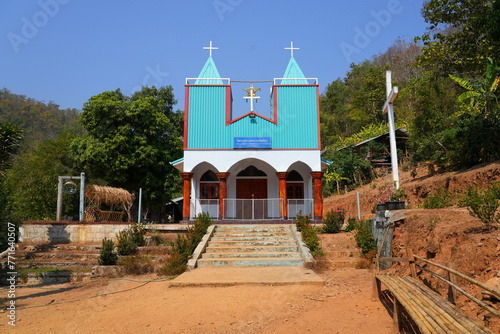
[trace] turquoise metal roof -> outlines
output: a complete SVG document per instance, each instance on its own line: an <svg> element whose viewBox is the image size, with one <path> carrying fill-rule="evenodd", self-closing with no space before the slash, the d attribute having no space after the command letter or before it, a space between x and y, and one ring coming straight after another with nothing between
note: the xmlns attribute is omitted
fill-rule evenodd
<svg viewBox="0 0 500 334"><path fill-rule="evenodd" d="M291 78L295 79L299 78L303 78L305 79L305 77L297 62L295 60L293 56L292 56L289 62L283 78ZM308 84L307 80L283 80L281 82L282 85L297 85Z"/></svg>
<svg viewBox="0 0 500 334"><path fill-rule="evenodd" d="M251 118L247 116L226 125L227 103L227 94L232 94L226 86L189 86L188 117L188 128L187 149L233 149L234 137L271 137L272 149L319 149L318 125L317 86L311 85L309 86L276 86L276 95L271 98L276 99L277 115L276 124L260 117Z"/></svg>
<svg viewBox="0 0 500 334"><path fill-rule="evenodd" d="M185 159L183 158L179 158L181 159L178 159L174 161L170 162L171 165L172 163L172 165L182 161Z"/></svg>
<svg viewBox="0 0 500 334"><path fill-rule="evenodd" d="M212 57L210 56L207 60L202 70L198 76L198 78L209 79L216 78L220 78L220 76ZM196 80L195 84L198 85L221 85L223 84L222 80Z"/></svg>
<svg viewBox="0 0 500 334"><path fill-rule="evenodd" d="M325 163L326 164L331 165L332 163L332 162L325 159L321 158L321 162Z"/></svg>

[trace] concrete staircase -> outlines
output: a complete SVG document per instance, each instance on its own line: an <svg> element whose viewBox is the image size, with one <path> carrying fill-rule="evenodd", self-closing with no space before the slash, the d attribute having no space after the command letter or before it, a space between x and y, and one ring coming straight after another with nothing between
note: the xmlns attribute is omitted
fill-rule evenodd
<svg viewBox="0 0 500 334"><path fill-rule="evenodd" d="M213 235L208 244L206 250L197 262L197 267L209 267L236 266L241 267L264 266L303 266L304 260L300 252L299 247L291 225L218 225L215 230Z"/></svg>

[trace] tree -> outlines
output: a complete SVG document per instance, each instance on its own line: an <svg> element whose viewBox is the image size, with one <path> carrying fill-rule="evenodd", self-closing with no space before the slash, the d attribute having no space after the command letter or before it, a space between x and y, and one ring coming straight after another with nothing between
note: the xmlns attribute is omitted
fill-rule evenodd
<svg viewBox="0 0 500 334"><path fill-rule="evenodd" d="M74 171L69 146L73 134L69 131L61 134L56 140L46 140L34 150L22 153L7 174L5 185L9 206L8 216L16 221L29 220L55 219L56 213L57 193L58 175L72 175ZM64 195L72 197L64 197L63 215L75 216L78 211L78 196L72 195Z"/></svg>
<svg viewBox="0 0 500 334"><path fill-rule="evenodd" d="M180 178L177 171L168 163L182 156L182 113L173 111L173 107L176 103L171 86L157 88L153 87L143 87L141 91L135 93L130 97L123 95L119 89L115 91L108 91L92 97L85 103L81 117L80 122L87 131L87 135L74 140L71 146L75 157L79 166L88 173L89 177L100 178L110 185L124 188L135 192L141 187L150 200L162 203L180 191Z"/></svg>
<svg viewBox="0 0 500 334"><path fill-rule="evenodd" d="M13 156L18 152L21 140L23 131L17 126L11 123L4 124L0 123L0 177L4 177L7 169L11 167Z"/></svg>
<svg viewBox="0 0 500 334"><path fill-rule="evenodd" d="M426 22L431 24L427 33L416 39L424 41L423 54L417 58L419 65L434 69L444 75L450 72L457 73L468 73L473 76L481 72L486 58L500 54L500 1L496 0L429 0L424 3L422 14Z"/></svg>

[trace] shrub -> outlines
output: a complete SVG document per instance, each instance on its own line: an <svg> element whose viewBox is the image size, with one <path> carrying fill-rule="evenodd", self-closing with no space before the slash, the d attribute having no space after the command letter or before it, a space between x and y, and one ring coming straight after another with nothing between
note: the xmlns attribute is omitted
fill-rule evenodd
<svg viewBox="0 0 500 334"><path fill-rule="evenodd" d="M303 227L307 225L307 226L311 226L311 222L309 216L307 215L303 216L302 213L302 211L299 211L295 218L296 228L297 226L297 231L301 232Z"/></svg>
<svg viewBox="0 0 500 334"><path fill-rule="evenodd" d="M324 220L324 224L323 231L326 233L336 233L340 232L340 230L344 222L345 216L345 210L341 207L337 207L336 209L332 209L326 213L326 219Z"/></svg>
<svg viewBox="0 0 500 334"><path fill-rule="evenodd" d="M163 266L158 269L157 274L161 276L174 276L179 275L186 271L187 267L186 263L180 254L174 254L168 258L166 262Z"/></svg>
<svg viewBox="0 0 500 334"><path fill-rule="evenodd" d="M449 192L447 189L443 189L439 187L434 194L427 196L423 203L423 207L427 209L431 209L444 208L450 206L451 206L451 200Z"/></svg>
<svg viewBox="0 0 500 334"><path fill-rule="evenodd" d="M355 239L358 245L361 249L363 255L367 255L370 251L377 250L377 245L375 241L373 236L372 229L370 221L363 221L358 223L356 228Z"/></svg>
<svg viewBox="0 0 500 334"><path fill-rule="evenodd" d="M348 218L348 222L345 230L346 232L350 232L355 230L357 226L357 220L354 218Z"/></svg>
<svg viewBox="0 0 500 334"><path fill-rule="evenodd" d="M193 226L190 226L187 231L185 236L178 235L176 242L172 243L172 254L179 254L184 262L188 262L187 261L195 249L198 243L202 240L203 236L207 233L208 228L212 222L208 213L200 213L194 222Z"/></svg>
<svg viewBox="0 0 500 334"><path fill-rule="evenodd" d="M122 265L126 274L137 275L141 275L153 272L154 270L154 265L152 259L148 256L141 256L135 255L137 256L133 256L121 259L119 262L120 265Z"/></svg>
<svg viewBox="0 0 500 334"><path fill-rule="evenodd" d="M144 237L146 232L142 224L133 224L130 228L119 232L117 236L118 243L117 247L119 255L129 255L133 254L138 246L143 246L145 242Z"/></svg>
<svg viewBox="0 0 500 334"><path fill-rule="evenodd" d="M301 212L296 216L295 223L296 221L297 230L301 232L302 239L309 249L312 255L315 257L325 256L320 245L319 239L316 230L311 226L310 220L308 216L302 216Z"/></svg>
<svg viewBox="0 0 500 334"><path fill-rule="evenodd" d="M471 215L480 219L483 224L489 229L493 229L500 220L500 215L497 211L500 205L499 201L500 197L500 182L496 182L483 191L479 191L478 188L469 188L465 197L460 203L469 207L468 210Z"/></svg>
<svg viewBox="0 0 500 334"><path fill-rule="evenodd" d="M102 242L102 247L97 261L99 266L100 265L115 265L117 262L117 254L113 252L114 246L114 244L112 240L105 238L104 238Z"/></svg>

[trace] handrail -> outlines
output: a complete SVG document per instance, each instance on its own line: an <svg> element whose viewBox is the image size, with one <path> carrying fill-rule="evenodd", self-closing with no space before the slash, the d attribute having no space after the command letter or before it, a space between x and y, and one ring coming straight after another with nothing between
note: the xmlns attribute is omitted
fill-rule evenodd
<svg viewBox="0 0 500 334"><path fill-rule="evenodd" d="M445 270L458 276L472 283L477 285L485 290L486 290L494 294L498 297L500 298L500 291L495 289L480 282L461 273L457 271L442 265L433 262L416 255L412 255L416 258L422 261L435 266L441 269Z"/></svg>
<svg viewBox="0 0 500 334"><path fill-rule="evenodd" d="M416 266L425 271L430 273L430 274L435 276L445 282L470 299L491 313L498 317L500 317L500 312L486 304L480 300L471 295L457 285L448 280L441 276L429 270L418 265L416 265ZM419 259L421 259L420 256Z"/></svg>

